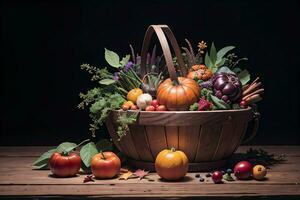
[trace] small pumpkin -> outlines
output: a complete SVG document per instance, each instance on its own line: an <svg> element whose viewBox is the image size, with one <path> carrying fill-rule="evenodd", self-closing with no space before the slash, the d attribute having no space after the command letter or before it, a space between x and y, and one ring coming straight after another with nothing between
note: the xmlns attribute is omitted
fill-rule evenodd
<svg viewBox="0 0 300 200"><path fill-rule="evenodd" d="M167 79L159 85L157 92L157 99L160 104L166 106L168 110L173 111L177 110L181 111L184 110L188 110L189 106L198 101L198 100L200 96L200 91L201 91L200 87L195 80L183 77L178 77L178 81L179 82L173 81L169 78Z"/></svg>
<svg viewBox="0 0 300 200"><path fill-rule="evenodd" d="M175 148L171 148L171 150L167 149L161 151L157 156L155 162L155 168L158 175L162 178L168 180L178 180L185 176L188 171L188 159L184 152L180 151L176 151Z"/></svg>
<svg viewBox="0 0 300 200"><path fill-rule="evenodd" d="M213 74L211 70L206 67L207 66L200 64L202 65L195 65L191 67L190 71L187 76L187 78L193 79L197 79L205 81L212 77Z"/></svg>

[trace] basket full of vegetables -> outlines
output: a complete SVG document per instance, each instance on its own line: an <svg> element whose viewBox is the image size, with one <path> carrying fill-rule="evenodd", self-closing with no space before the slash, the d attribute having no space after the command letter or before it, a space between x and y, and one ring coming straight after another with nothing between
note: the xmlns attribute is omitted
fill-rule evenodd
<svg viewBox="0 0 300 200"><path fill-rule="evenodd" d="M92 75L92 81L98 82L96 87L79 96L84 100L78 105L81 109L89 106L91 121L90 129L94 135L101 125L105 124L112 139L117 148L127 157L130 164L143 169L154 170L154 164L157 154L164 149L178 149L185 153L189 161L189 171L207 170L220 167L225 164L242 142L248 141L255 136L258 125L259 114L257 110L256 103L262 99L261 95L264 91L258 77L250 83L250 75L248 71L239 67L239 63L247 58L239 59L234 53L228 54L236 47L228 46L217 51L213 42L208 53L206 42L201 41L198 46L198 51L194 52L192 45L187 39L187 47L182 47L182 52L171 30L165 25L152 25L147 29L140 56L135 53L131 45L131 55L126 55L121 59L115 52L105 49L105 58L108 63L116 72L112 73L106 68L99 69L84 63L81 67ZM157 55L156 45L150 54L148 51L153 34L157 35L163 53L162 57ZM174 56L171 52L170 46L174 50Z"/></svg>

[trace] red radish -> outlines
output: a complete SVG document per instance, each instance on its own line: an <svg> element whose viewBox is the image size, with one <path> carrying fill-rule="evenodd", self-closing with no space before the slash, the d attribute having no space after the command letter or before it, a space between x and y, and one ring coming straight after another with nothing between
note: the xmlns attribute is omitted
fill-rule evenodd
<svg viewBox="0 0 300 200"><path fill-rule="evenodd" d="M223 175L221 171L216 171L214 172L213 172L211 176L212 176L212 181L213 179L214 183L222 183L222 181Z"/></svg>
<svg viewBox="0 0 300 200"><path fill-rule="evenodd" d="M151 105L149 107L148 105L145 109L145 111L155 111L155 107Z"/></svg>
<svg viewBox="0 0 300 200"><path fill-rule="evenodd" d="M167 110L165 105L158 105L160 106L156 107L156 111L166 111Z"/></svg>
<svg viewBox="0 0 300 200"><path fill-rule="evenodd" d="M152 99L151 105L156 108L160 105L159 104L158 100L154 99L153 101Z"/></svg>
<svg viewBox="0 0 300 200"><path fill-rule="evenodd" d="M241 161L235 165L234 170L234 174L237 178L238 179L247 179L251 176L252 168L252 164L250 162L246 161Z"/></svg>

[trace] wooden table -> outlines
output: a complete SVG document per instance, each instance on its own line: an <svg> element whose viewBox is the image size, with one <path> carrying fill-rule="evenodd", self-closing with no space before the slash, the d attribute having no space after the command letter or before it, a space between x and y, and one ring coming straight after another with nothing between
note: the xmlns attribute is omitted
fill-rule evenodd
<svg viewBox="0 0 300 200"><path fill-rule="evenodd" d="M257 199L257 197L281 199L300 199L300 146L263 146L262 148L270 153L279 154L283 153L286 154L286 159L283 163L272 166L268 173L268 179L264 181L258 181L252 180L242 181L226 182L223 184L215 184L210 180L203 182L199 182L199 179L195 178L195 173L189 173L185 179L181 182L164 182L158 178L157 174L151 173L149 178L155 181L132 179L126 181L117 179L105 180L97 180L94 182L83 183L84 175L70 178L54 178L49 176L50 170L31 170L31 164L39 155L51 147L0 147L0 198L14 198L18 199L29 198L63 198L68 197L68 199L86 198L119 199L138 199L142 197L146 197L150 199L207 199L211 198L216 199L247 198L252 198ZM238 152L245 152L250 146L243 146L238 149ZM200 173L203 178L205 173Z"/></svg>

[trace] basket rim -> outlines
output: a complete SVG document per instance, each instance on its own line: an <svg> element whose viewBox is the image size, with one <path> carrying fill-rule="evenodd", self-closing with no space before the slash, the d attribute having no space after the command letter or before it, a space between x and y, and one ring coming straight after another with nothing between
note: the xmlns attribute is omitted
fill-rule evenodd
<svg viewBox="0 0 300 200"><path fill-rule="evenodd" d="M233 113L246 112L252 110L252 107L249 106L249 107L241 109L233 110L234 109L226 110L222 110L204 111L146 111L136 110L138 111L133 110L129 110L125 111L121 109L117 110L112 110L112 112L123 112L121 113L128 112L133 112L131 113L137 112L145 114L145 113L154 114L154 113L159 114L168 114L172 113L177 114L186 114L188 113L193 114L216 113Z"/></svg>

